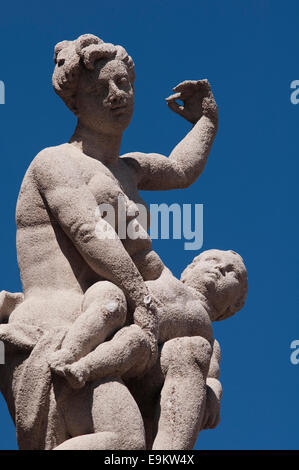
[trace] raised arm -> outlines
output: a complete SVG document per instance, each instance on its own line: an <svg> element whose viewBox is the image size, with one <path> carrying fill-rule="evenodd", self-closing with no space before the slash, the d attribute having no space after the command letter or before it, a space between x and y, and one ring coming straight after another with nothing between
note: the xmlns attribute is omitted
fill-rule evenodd
<svg viewBox="0 0 299 470"><path fill-rule="evenodd" d="M165 190L189 187L200 175L204 168L215 136L217 131L217 107L209 84L207 80L201 80L199 81L185 81L173 89L175 93L165 100L170 108L193 124L193 128L186 136L173 150L168 158L158 154L153 154L131 153L124 156L128 164L133 167L137 175L138 188L142 190ZM182 107L175 101L179 99L184 102Z"/></svg>
<svg viewBox="0 0 299 470"><path fill-rule="evenodd" d="M65 155L58 155L50 149L46 149L40 158L36 159L33 168L33 173L36 183L52 214L60 226L73 243L86 262L98 275L120 287L126 296L130 309L134 310L134 321L151 336L154 350L157 337L157 323L154 303L149 301L149 291L141 275L117 235L105 220L99 217L97 206L97 202L86 184L82 182L80 176L70 163ZM98 235L102 229L104 235L106 229L110 230L110 239Z"/></svg>

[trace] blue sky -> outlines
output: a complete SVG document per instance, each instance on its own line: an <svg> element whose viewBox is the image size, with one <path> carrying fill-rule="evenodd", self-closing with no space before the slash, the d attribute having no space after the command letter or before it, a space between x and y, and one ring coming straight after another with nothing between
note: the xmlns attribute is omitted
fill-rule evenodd
<svg viewBox="0 0 299 470"><path fill-rule="evenodd" d="M249 277L249 292L245 308L234 317L215 325L215 335L221 344L223 361L221 375L224 391L222 406L222 421L216 430L200 432L196 449L298 449L299 387L299 367L290 363L290 342L299 338L298 289L298 139L299 105L290 104L290 82L298 78L299 3L293 0L282 2L268 0L232 1L172 0L139 2L115 0L111 3L93 0L82 1L22 2L18 0L1 6L0 54L1 59L0 78L6 86L6 105L0 105L0 144L2 163L0 175L1 239L0 289L17 291L21 289L16 259L14 211L19 188L24 174L30 162L41 149L68 141L76 121L51 88L54 44L65 39L74 39L84 33L94 33L108 42L123 45L133 57L136 67L136 105L133 119L124 136L122 154L131 151L156 152L167 155L191 127L184 120L170 111L164 101L176 84L186 79L209 78L219 107L219 131L204 173L194 185L185 190L142 193L147 203L204 203L204 249L215 248L236 250L244 257ZM184 250L184 240L156 240L154 246L168 267L178 276L196 253ZM14 427L1 396L0 401L0 449L16 449Z"/></svg>

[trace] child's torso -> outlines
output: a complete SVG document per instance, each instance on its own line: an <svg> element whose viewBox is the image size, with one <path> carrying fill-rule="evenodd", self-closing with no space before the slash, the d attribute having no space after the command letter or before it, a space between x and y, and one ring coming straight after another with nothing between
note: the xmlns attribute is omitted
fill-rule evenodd
<svg viewBox="0 0 299 470"><path fill-rule="evenodd" d="M159 303L158 309L159 329L159 343L162 343L173 338L187 336L201 336L211 342L213 341L213 331L211 321L208 314L201 297L194 292L173 276L167 268L165 268L160 278L154 281L148 281L147 285L154 297Z"/></svg>

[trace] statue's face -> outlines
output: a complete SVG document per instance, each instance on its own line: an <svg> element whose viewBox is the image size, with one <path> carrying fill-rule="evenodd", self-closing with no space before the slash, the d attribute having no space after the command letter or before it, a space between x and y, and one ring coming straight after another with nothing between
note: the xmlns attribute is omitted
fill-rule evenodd
<svg viewBox="0 0 299 470"><path fill-rule="evenodd" d="M237 298L240 296L244 280L245 271L244 266L239 256L229 251L213 250L208 250L200 255L199 259L189 274L195 288L197 283L201 291L205 291L216 308L219 313L217 320L220 320L223 313L227 308L235 303Z"/></svg>
<svg viewBox="0 0 299 470"><path fill-rule="evenodd" d="M79 83L76 95L76 102L77 114L81 122L87 126L94 129L108 134L121 132L128 126L133 113L134 103L134 92L132 84L130 82L127 69L123 62L119 60L100 60L95 65L95 69L92 71L83 70L80 76Z"/></svg>

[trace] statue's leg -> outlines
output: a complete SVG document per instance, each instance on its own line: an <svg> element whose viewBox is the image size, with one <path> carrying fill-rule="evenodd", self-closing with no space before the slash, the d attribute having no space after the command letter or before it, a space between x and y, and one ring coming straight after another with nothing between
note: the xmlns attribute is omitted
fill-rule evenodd
<svg viewBox="0 0 299 470"><path fill-rule="evenodd" d="M127 310L125 297L122 291L115 285L107 281L102 281L95 284L87 290L83 298L81 312L79 316L69 329L64 339L60 350L52 354L50 360L51 368L56 372L64 375L64 371L65 365L73 362L88 354L92 350L125 324Z"/></svg>
<svg viewBox="0 0 299 470"><path fill-rule="evenodd" d="M125 379L125 382L139 407L143 420L145 429L146 441L146 449L148 450L152 449L154 439L157 433L160 410L160 395L165 379L161 369L160 358L159 358L154 366L144 375L140 377Z"/></svg>
<svg viewBox="0 0 299 470"><path fill-rule="evenodd" d="M136 377L139 373L143 373L146 366L149 360L151 352L149 341L147 336L139 326L135 325L131 325L123 328L115 334L111 340L104 343L99 346L93 351L78 361L65 367L65 377L73 388L80 388L84 386L87 381L93 381L105 377L121 377L131 372Z"/></svg>
<svg viewBox="0 0 299 470"><path fill-rule="evenodd" d="M69 439L52 450L115 450L119 449L118 442L118 438L116 433L110 432L103 432L97 433L84 435Z"/></svg>
<svg viewBox="0 0 299 470"><path fill-rule="evenodd" d="M206 378L208 373L212 349L209 342L201 337L184 337L173 339L165 343L161 352L161 368L165 378L164 385L161 392L160 407L161 407L157 433L153 446L153 450L185 450L192 449L196 441L204 414L206 394Z"/></svg>
<svg viewBox="0 0 299 470"><path fill-rule="evenodd" d="M70 392L65 408L65 419L69 435L73 437L58 446L55 450L143 450L145 446L144 428L143 421L138 406L127 388L120 379L110 379L95 382L87 385L81 390Z"/></svg>

